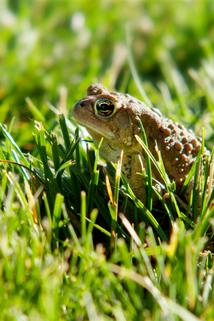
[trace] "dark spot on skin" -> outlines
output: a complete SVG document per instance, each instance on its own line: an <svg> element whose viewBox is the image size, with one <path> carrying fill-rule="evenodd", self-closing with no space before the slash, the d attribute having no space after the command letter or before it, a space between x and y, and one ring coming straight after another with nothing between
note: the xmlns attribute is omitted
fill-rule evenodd
<svg viewBox="0 0 214 321"><path fill-rule="evenodd" d="M171 137L167 137L164 141L165 144L169 145L169 144L173 145L174 141L175 140Z"/></svg>
<svg viewBox="0 0 214 321"><path fill-rule="evenodd" d="M185 143L184 148L184 150L186 154L190 154L192 150L192 145L189 143Z"/></svg>
<svg viewBox="0 0 214 321"><path fill-rule="evenodd" d="M184 128L181 124L177 124L177 125L179 129L184 129Z"/></svg>
<svg viewBox="0 0 214 321"><path fill-rule="evenodd" d="M183 144L187 143L187 141L188 141L186 137L183 137L181 141Z"/></svg>
<svg viewBox="0 0 214 321"><path fill-rule="evenodd" d="M169 124L168 127L169 129L174 130L175 130L175 125L173 124Z"/></svg>
<svg viewBox="0 0 214 321"><path fill-rule="evenodd" d="M199 145L199 144L196 138L195 138L191 140L191 144L195 147Z"/></svg>
<svg viewBox="0 0 214 321"><path fill-rule="evenodd" d="M197 153L196 149L193 149L191 153L193 156L194 158L196 156L198 152Z"/></svg>
<svg viewBox="0 0 214 321"><path fill-rule="evenodd" d="M183 147L183 146L180 142L176 142L175 145L176 150L181 151Z"/></svg>
<svg viewBox="0 0 214 321"><path fill-rule="evenodd" d="M196 152L198 152L201 148L202 147L198 144L195 148Z"/></svg>
<svg viewBox="0 0 214 321"><path fill-rule="evenodd" d="M166 138L168 136L171 135L171 130L169 128L161 126L160 129L160 130L161 131Z"/></svg>

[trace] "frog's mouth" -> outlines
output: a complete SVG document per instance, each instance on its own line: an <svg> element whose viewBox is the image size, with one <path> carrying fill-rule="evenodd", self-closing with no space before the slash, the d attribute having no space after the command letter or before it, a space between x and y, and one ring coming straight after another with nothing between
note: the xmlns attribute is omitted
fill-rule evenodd
<svg viewBox="0 0 214 321"><path fill-rule="evenodd" d="M108 128L106 131L106 128L101 128L98 126L90 124L87 120L82 121L78 119L76 119L80 125L84 127L88 130L92 137L96 138L97 136L105 138L108 140L116 139L115 138L115 136L113 132L111 132Z"/></svg>
<svg viewBox="0 0 214 321"><path fill-rule="evenodd" d="M100 128L100 126L93 125L86 119L82 120L82 119L80 120L78 116L77 118L75 114L74 116L75 118L80 125L86 128L91 135L92 137L96 138L97 136L105 138L108 140L116 139L114 133L109 130L109 128L105 128L105 126L102 127L104 128Z"/></svg>

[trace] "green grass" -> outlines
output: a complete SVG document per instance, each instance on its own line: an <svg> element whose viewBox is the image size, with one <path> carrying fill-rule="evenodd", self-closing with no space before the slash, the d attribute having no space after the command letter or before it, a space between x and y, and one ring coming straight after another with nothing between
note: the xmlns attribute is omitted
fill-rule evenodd
<svg viewBox="0 0 214 321"><path fill-rule="evenodd" d="M214 67L213 1L147 1L105 1L59 1L11 1L3 0L0 4L0 140L0 321L12 320L64 320L112 320L121 321L139 320L156 321L163 320L214 321L214 224L213 190L209 179L214 173L213 135L214 121L213 71ZM183 192L191 179L195 178L190 203L186 205L176 195L174 182L170 181L164 169L160 156L158 161L154 159L148 149L145 133L136 138L147 154L147 167L144 178L148 184L146 205L136 198L121 171L121 161L103 168L98 149L88 135L77 127L70 115L73 104L85 94L87 86L94 81L101 81L106 86L130 93L150 105L155 105L167 116L193 130L203 138L202 153L205 145L210 151L210 155L204 159L199 155L184 184ZM163 178L167 193L164 197L151 186L152 178L151 165L155 166ZM153 202L154 193L160 204Z"/></svg>

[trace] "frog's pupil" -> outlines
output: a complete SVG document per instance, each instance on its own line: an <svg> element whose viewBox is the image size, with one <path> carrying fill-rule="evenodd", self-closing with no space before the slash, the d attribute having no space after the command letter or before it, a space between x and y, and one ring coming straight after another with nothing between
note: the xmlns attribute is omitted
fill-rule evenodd
<svg viewBox="0 0 214 321"><path fill-rule="evenodd" d="M103 100L98 100L96 103L96 110L99 115L104 116L109 116L113 113L114 109L114 105L111 101L102 99Z"/></svg>

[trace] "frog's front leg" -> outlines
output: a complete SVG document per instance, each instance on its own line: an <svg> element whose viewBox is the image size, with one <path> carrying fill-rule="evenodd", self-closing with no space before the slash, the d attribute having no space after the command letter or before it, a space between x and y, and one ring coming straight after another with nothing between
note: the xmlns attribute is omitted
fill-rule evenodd
<svg viewBox="0 0 214 321"><path fill-rule="evenodd" d="M147 180L148 178L146 170L146 162L144 158L141 154L137 153L136 154L132 154L124 155L123 160L123 165L122 170L127 179L130 186L135 194L144 204L146 203L147 195L147 188L148 184ZM157 177L154 176L154 169L152 175L153 195L153 201L157 201L158 197L154 191L154 189L161 195L163 196L166 192L166 190L163 184L159 181Z"/></svg>
<svg viewBox="0 0 214 321"><path fill-rule="evenodd" d="M128 183L129 183L131 188L137 197L144 202L146 201L146 197L145 178L146 173L145 168L145 163L140 154L130 154L126 155L126 153L123 158L123 163L122 170L127 179Z"/></svg>

